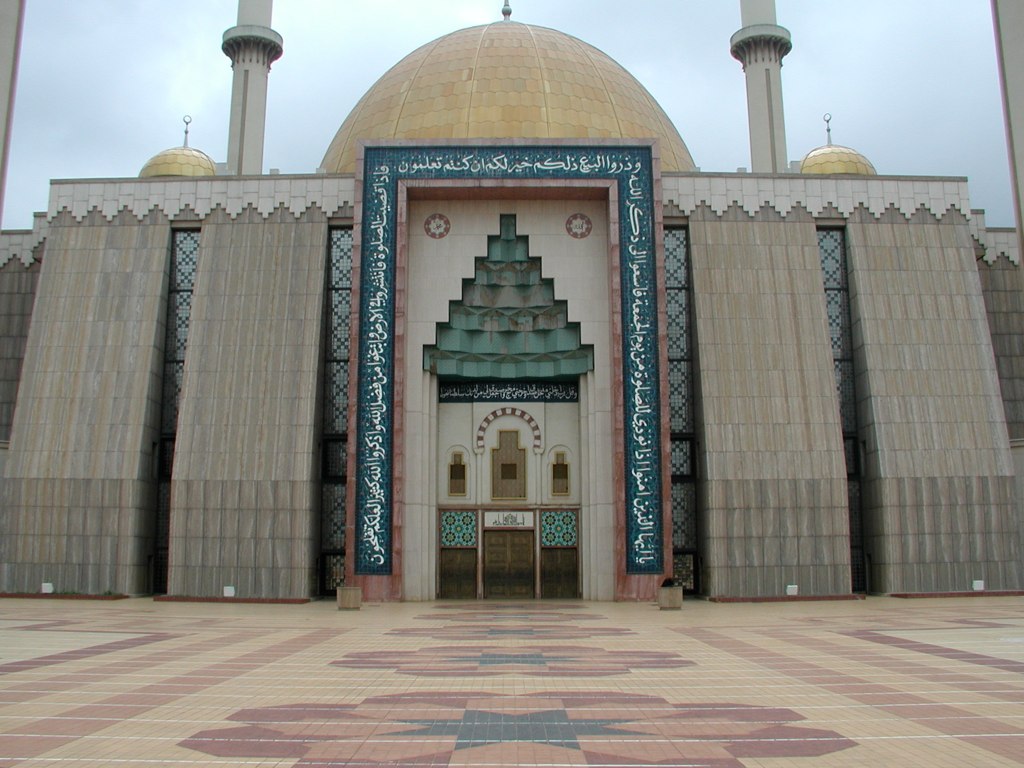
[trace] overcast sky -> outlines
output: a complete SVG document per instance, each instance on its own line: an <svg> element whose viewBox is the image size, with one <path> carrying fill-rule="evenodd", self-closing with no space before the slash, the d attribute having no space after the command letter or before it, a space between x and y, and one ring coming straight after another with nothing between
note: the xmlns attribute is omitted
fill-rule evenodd
<svg viewBox="0 0 1024 768"><path fill-rule="evenodd" d="M29 228L33 211L46 210L50 178L134 177L153 153L181 144L183 114L193 116L190 143L222 162L226 154L231 68L220 48L221 34L236 23L237 0L27 0L3 222L4 229ZM832 113L833 141L863 151L882 174L968 176L973 208L985 208L989 226L1014 225L989 0L777 0L779 23L791 30L794 47L783 66L784 101L790 160L826 142L822 113ZM502 0L276 0L272 25L284 38L284 54L271 71L264 165L288 173L313 172L350 108L381 74L413 49L452 30L500 19ZM729 55L729 36L739 28L739 0L512 0L513 20L560 29L604 50L645 84L673 120L701 170L730 172L750 164L742 67Z"/></svg>

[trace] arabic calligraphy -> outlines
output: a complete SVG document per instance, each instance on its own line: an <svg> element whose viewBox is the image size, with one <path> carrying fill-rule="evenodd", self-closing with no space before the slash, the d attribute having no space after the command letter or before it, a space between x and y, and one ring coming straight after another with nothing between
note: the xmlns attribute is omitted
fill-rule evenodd
<svg viewBox="0 0 1024 768"><path fill-rule="evenodd" d="M578 384L569 382L454 382L442 384L439 389L439 402L449 402L578 402Z"/></svg>

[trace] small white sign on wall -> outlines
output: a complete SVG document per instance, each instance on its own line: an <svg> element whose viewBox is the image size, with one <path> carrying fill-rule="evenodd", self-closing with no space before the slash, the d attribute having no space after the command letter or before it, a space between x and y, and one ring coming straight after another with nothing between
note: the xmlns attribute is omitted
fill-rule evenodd
<svg viewBox="0 0 1024 768"><path fill-rule="evenodd" d="M488 528L525 528L532 529L534 526L534 513L531 511L484 511L484 526Z"/></svg>

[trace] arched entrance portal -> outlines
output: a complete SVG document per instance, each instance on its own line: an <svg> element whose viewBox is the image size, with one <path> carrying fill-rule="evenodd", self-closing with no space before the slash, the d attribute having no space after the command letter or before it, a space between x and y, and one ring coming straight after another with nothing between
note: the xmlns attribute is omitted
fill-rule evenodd
<svg viewBox="0 0 1024 768"><path fill-rule="evenodd" d="M578 597L580 496L571 467L579 456L580 435L579 378L593 370L594 348L581 344L579 324L568 321L567 302L555 300L554 281L541 275L541 260L530 256L528 238L516 234L516 215L501 214L499 234L487 238L487 256L475 258L473 278L464 280L461 301L450 302L448 322L437 325L437 343L424 349L424 368L440 379L437 424L441 479L438 497L438 596L444 598L499 598Z"/></svg>
<svg viewBox="0 0 1024 768"><path fill-rule="evenodd" d="M578 480L579 407L576 384L538 384L528 386L478 383L470 385L442 385L439 411L440 437L445 443L439 515L438 597L445 599L510 598L574 598L580 596L580 490ZM512 388L535 399L529 402L503 404L496 409L486 398L509 394ZM459 440L459 428L476 424L476 429L468 446Z"/></svg>

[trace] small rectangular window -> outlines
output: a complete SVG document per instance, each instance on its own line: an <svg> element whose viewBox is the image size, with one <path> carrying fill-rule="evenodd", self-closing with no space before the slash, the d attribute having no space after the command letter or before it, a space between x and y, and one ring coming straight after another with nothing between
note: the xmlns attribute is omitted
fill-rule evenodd
<svg viewBox="0 0 1024 768"><path fill-rule="evenodd" d="M452 454L452 460L449 466L449 483L448 494L451 496L462 496L466 495L466 466L463 462L463 455L460 451Z"/></svg>
<svg viewBox="0 0 1024 768"><path fill-rule="evenodd" d="M566 460L566 454L563 452L556 452L555 456L555 460L552 466L552 495L569 495L569 466Z"/></svg>

